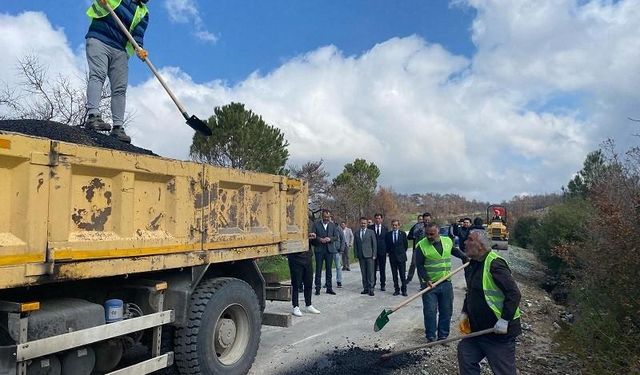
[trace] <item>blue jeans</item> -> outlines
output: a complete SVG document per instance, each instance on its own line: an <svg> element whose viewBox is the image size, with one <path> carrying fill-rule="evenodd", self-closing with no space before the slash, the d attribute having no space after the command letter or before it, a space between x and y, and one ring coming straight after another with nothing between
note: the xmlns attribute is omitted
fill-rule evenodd
<svg viewBox="0 0 640 375"><path fill-rule="evenodd" d="M335 253L334 256L334 262L336 270L336 279L337 283L342 283L342 263L341 261L342 257L342 253Z"/></svg>
<svg viewBox="0 0 640 375"><path fill-rule="evenodd" d="M453 307L453 289L451 281L445 281L429 292L422 294L425 333L427 340L432 341L438 339L443 339L448 337L450 330L450 324Z"/></svg>

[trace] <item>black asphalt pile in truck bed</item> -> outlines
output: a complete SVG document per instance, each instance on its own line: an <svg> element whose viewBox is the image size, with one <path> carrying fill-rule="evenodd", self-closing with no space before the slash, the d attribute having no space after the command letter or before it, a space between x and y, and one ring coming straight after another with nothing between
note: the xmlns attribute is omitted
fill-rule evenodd
<svg viewBox="0 0 640 375"><path fill-rule="evenodd" d="M111 136L77 126L70 126L56 122L39 120L0 120L0 131L8 131L60 141L84 145L104 148L140 154L155 155L152 151L134 146L120 141Z"/></svg>
<svg viewBox="0 0 640 375"><path fill-rule="evenodd" d="M313 360L301 368L290 368L280 373L280 375L332 375L336 374L345 375L382 375L402 373L402 369L409 368L413 369L416 364L420 362L421 358L420 352L416 353L409 353L401 354L381 361L381 355L389 352L389 350L385 350L375 347L371 349L364 349L353 344L345 348L337 348L325 358L321 358Z"/></svg>

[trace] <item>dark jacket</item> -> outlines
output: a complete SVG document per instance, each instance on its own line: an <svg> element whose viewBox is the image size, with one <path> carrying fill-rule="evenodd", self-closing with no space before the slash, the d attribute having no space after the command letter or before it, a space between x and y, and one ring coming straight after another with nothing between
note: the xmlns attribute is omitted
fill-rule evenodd
<svg viewBox="0 0 640 375"><path fill-rule="evenodd" d="M497 321L497 318L486 302L483 289L482 282L484 262L486 259L486 254L481 261L477 261L471 260L468 267L470 275L467 280L467 290L462 311L468 315L472 331L478 331L494 327ZM502 313L506 320L510 321L507 335L491 335L497 338L502 337L509 339L513 338L521 334L521 328L520 319L510 320L511 317L513 317L521 299L521 294L506 262L502 259L495 259L491 265L490 272L498 288L504 293L505 297Z"/></svg>
<svg viewBox="0 0 640 375"><path fill-rule="evenodd" d="M416 222L411 228L408 234L407 239L413 241L413 248L414 250L417 244L417 242L422 238L417 238L420 234L424 232L424 224L421 222Z"/></svg>
<svg viewBox="0 0 640 375"><path fill-rule="evenodd" d="M388 232L387 233L385 239L387 252L391 261L406 262L407 260L406 252L408 248L408 242L406 233L402 230L398 230L398 236L396 244L393 241L393 230Z"/></svg>
<svg viewBox="0 0 640 375"><path fill-rule="evenodd" d="M307 251L296 253L294 253L288 254L288 259L293 262L304 265L309 264L309 266L312 262L313 253L312 249L311 240L309 240L308 243L308 247Z"/></svg>
<svg viewBox="0 0 640 375"><path fill-rule="evenodd" d="M85 38L94 38L99 40L109 46L121 50L126 50L126 45L128 41L127 37L120 30L116 22L110 14L104 17L96 19L92 19L90 26ZM133 19L138 3L132 0L122 0L119 6L114 10L116 14L128 29ZM148 12L131 33L135 41L142 47L144 35L149 21L149 15Z"/></svg>
<svg viewBox="0 0 640 375"><path fill-rule="evenodd" d="M466 228L461 226L458 230L459 246L460 250L464 252L466 248L466 246L463 242L467 240L470 233L471 227Z"/></svg>
<svg viewBox="0 0 640 375"><path fill-rule="evenodd" d="M385 238L388 231L387 227L383 224L381 224L380 231L380 235L377 234L376 229L376 224L374 224L368 227L368 228L374 231L374 233L376 237L377 246L377 250L378 256L386 256L386 243Z"/></svg>
<svg viewBox="0 0 640 375"><path fill-rule="evenodd" d="M337 253L341 245L340 240L340 230L336 224L332 222L327 222L327 229L325 230L322 220L317 220L314 224L312 228L312 232L316 234L316 239L312 240L313 244L315 253L320 253L325 251L332 254ZM322 244L319 239L325 237L330 237L331 239L330 243Z"/></svg>

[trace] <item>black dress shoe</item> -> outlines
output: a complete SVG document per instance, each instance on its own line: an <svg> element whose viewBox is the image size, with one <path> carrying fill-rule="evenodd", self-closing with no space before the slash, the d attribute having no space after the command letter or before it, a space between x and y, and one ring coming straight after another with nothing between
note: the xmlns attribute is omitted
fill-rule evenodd
<svg viewBox="0 0 640 375"><path fill-rule="evenodd" d="M406 291L403 291L402 294L402 296L408 296Z"/></svg>
<svg viewBox="0 0 640 375"><path fill-rule="evenodd" d="M327 288L326 293L326 294L335 295L337 294L330 288Z"/></svg>
<svg viewBox="0 0 640 375"><path fill-rule="evenodd" d="M367 294L370 293L366 290L364 290L360 292L360 294L364 294L362 295Z"/></svg>
<svg viewBox="0 0 640 375"><path fill-rule="evenodd" d="M320 289L318 288L316 288L315 293L315 295L320 295Z"/></svg>
<svg viewBox="0 0 640 375"><path fill-rule="evenodd" d="M374 292L372 291L371 290L368 294L370 295L368 296L374 296Z"/></svg>
<svg viewBox="0 0 640 375"><path fill-rule="evenodd" d="M381 291L385 291L386 290L385 287L381 287L380 290Z"/></svg>
<svg viewBox="0 0 640 375"><path fill-rule="evenodd" d="M399 291L394 291L393 296L397 296L401 293Z"/></svg>

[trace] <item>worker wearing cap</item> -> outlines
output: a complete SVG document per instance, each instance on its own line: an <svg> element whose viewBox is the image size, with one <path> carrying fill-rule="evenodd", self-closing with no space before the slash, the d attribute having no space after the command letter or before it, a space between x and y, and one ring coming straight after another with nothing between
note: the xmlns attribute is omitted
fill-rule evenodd
<svg viewBox="0 0 640 375"><path fill-rule="evenodd" d="M136 53L141 60L147 59L147 53L143 48L135 51L127 37L120 29L117 23L103 3L108 4L129 31L138 45L143 46L143 39L149 20L148 10L146 4L149 0L96 0L88 9L86 13L92 20L86 35L86 53L89 70L87 89L87 119L84 125L87 129L99 131L111 131L111 135L123 142L130 143L131 139L123 130L126 101L126 91L128 83L128 57ZM99 107L102 96L102 89L108 75L111 92L111 109L113 128L101 118Z"/></svg>
<svg viewBox="0 0 640 375"><path fill-rule="evenodd" d="M521 332L519 304L521 297L520 292L512 276L506 261L495 252L491 250L491 241L485 230L472 229L466 242L466 253L471 259L469 267L471 271L467 281L468 285L460 321L460 330L466 334L487 329L494 327L495 333L464 339L458 345L457 355L460 375L480 375L480 361L486 357L493 372L497 375L516 375L515 356L515 339Z"/></svg>
<svg viewBox="0 0 640 375"><path fill-rule="evenodd" d="M424 223L425 238L418 242L416 250L416 263L418 275L421 283L421 289L431 286L437 281L451 273L451 255L455 256L467 262L467 257L458 248L454 248L452 240L448 237L439 235L439 226L434 223ZM438 285L429 292L422 294L425 335L428 342L446 339L450 331L450 324L453 308L453 288L449 278Z"/></svg>

